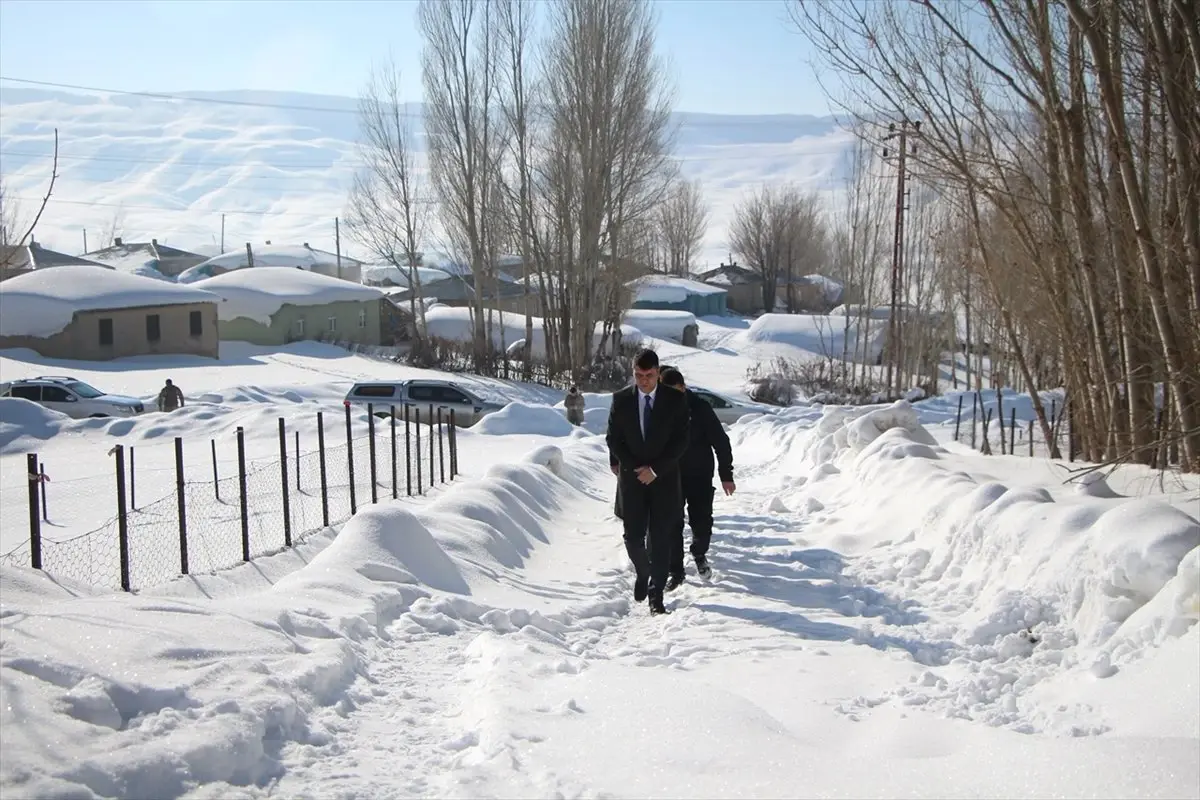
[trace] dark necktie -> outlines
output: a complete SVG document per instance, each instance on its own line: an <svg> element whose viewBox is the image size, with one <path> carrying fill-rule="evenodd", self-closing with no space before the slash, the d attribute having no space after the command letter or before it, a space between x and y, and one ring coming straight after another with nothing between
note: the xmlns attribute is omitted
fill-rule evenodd
<svg viewBox="0 0 1200 800"><path fill-rule="evenodd" d="M643 434L644 440L648 441L650 430L650 423L652 408L652 399L650 395L646 395L643 416Z"/></svg>

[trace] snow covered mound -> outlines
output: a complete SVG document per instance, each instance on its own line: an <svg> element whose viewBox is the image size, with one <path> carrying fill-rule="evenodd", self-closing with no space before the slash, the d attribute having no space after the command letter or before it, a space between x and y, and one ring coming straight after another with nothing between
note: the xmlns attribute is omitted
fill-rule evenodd
<svg viewBox="0 0 1200 800"><path fill-rule="evenodd" d="M559 437L569 435L576 429L565 417L563 412L551 407L535 405L513 401L500 410L486 416L472 428L473 432L485 435L499 435L528 434Z"/></svg>
<svg viewBox="0 0 1200 800"><path fill-rule="evenodd" d="M685 328L693 326L698 327L697 319L692 312L667 310L633 309L626 312L623 318L624 323L637 329L651 337L678 342L683 342Z"/></svg>
<svg viewBox="0 0 1200 800"><path fill-rule="evenodd" d="M534 611L488 605L488 593L507 591L508 575L555 535L545 510L573 494L572 469L557 448L544 448L521 463L495 467L483 479L457 486L418 512L396 502L364 508L334 537L332 530L294 550L257 560L240 574L200 575L181 580L166 596L106 594L57 582L31 569L0 566L0 614L5 654L0 666L0 726L4 731L4 758L0 765L0 795L18 797L179 797L206 783L210 796L242 795L231 786L264 785L281 774L280 749L323 748L335 741L348 713L372 698L354 683L366 671L371 647L404 654L409 644L452 633L468 622L501 632L557 624ZM624 612L628 603L602 605L593 599L591 616ZM44 748L47 741L70 743L70 759Z"/></svg>
<svg viewBox="0 0 1200 800"><path fill-rule="evenodd" d="M267 325L271 325L271 318L285 304L300 306L315 305L338 302L371 301L382 297L383 293L378 289L302 269L240 269L195 282L193 287L209 292L224 299L218 308L219 320L245 318Z"/></svg>
<svg viewBox="0 0 1200 800"><path fill-rule="evenodd" d="M79 265L32 271L0 283L0 336L31 336L44 338L54 336L69 325L75 313L82 311L210 302L219 303L220 298L210 293L194 288L101 267Z"/></svg>
<svg viewBox="0 0 1200 800"><path fill-rule="evenodd" d="M871 322L860 326L859 319L850 319L843 315L795 314L772 313L759 316L741 336L745 343L755 350L772 350L774 354L803 359L807 353L822 357L874 362L882 348L888 325L884 322Z"/></svg>
<svg viewBox="0 0 1200 800"><path fill-rule="evenodd" d="M57 434L61 427L70 423L71 419L66 415L25 399L17 398L0 398L0 453L18 452L27 449L24 439L45 440Z"/></svg>
<svg viewBox="0 0 1200 800"><path fill-rule="evenodd" d="M425 315L426 326L430 336L451 341L469 342L473 339L471 309L438 305L428 309ZM525 338L525 316L507 312L503 315L496 313L489 322L485 315L485 329L490 325L492 340L495 348L507 350L513 343ZM544 358L546 353L544 323L542 317L533 317L533 329L532 355L536 358ZM644 339L639 330L629 325L621 325L623 344L634 347ZM603 325L597 322L594 342L598 345L603 334Z"/></svg>
<svg viewBox="0 0 1200 800"><path fill-rule="evenodd" d="M1044 653L1078 647L1046 658L1099 658L1134 657L1141 650L1133 645L1180 635L1200 619L1200 579L1195 575L1200 544L1200 520L1155 498L1127 498L1091 482L1086 490L1005 483L979 473L981 455L955 456L936 444L906 401L888 407L871 409L828 408L788 463L797 474L777 497L785 508L802 508L809 499L826 505L833 493L853 491L871 500L829 525L835 542L864 553L857 567L864 582L919 600L926 608L960 608L968 634L961 645L998 658L1027 657L1029 638L1041 641Z"/></svg>

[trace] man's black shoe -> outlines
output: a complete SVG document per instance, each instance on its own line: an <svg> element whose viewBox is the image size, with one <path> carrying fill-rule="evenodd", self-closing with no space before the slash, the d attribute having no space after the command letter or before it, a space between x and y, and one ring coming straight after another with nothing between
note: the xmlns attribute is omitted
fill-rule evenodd
<svg viewBox="0 0 1200 800"><path fill-rule="evenodd" d="M636 602L642 602L646 600L648 592L648 576L639 576L635 579L634 592L634 597Z"/></svg>
<svg viewBox="0 0 1200 800"><path fill-rule="evenodd" d="M656 593L650 596L649 605L651 615L670 614L665 607L663 601L662 594Z"/></svg>
<svg viewBox="0 0 1200 800"><path fill-rule="evenodd" d="M697 569L699 575L706 578L710 577L712 573L712 569L707 560L706 556L702 555L696 555L694 557Z"/></svg>
<svg viewBox="0 0 1200 800"><path fill-rule="evenodd" d="M665 590L669 592L679 587L684 582L685 578L684 574L680 573L671 574L668 579L665 586Z"/></svg>

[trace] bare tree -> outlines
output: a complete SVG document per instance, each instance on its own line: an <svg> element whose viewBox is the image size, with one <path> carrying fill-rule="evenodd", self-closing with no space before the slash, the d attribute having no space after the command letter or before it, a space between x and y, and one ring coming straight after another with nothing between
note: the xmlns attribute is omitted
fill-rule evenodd
<svg viewBox="0 0 1200 800"><path fill-rule="evenodd" d="M751 193L735 206L729 237L731 250L762 277L764 309L768 312L774 311L780 282L787 288L789 312L792 304L791 280L808 263L811 255L824 252L827 235L826 222L823 217L820 197L814 192L804 192L792 185L771 186L765 185Z"/></svg>
<svg viewBox="0 0 1200 800"><path fill-rule="evenodd" d="M414 323L414 355L424 356L425 317L420 274L422 258L421 247L425 237L430 207L428 185L416 167L416 142L411 115L402 97L400 75L392 61L373 71L359 99L360 140L357 148L364 166L352 185L346 222L349 234L378 260L398 268L407 278L409 285L410 312Z"/></svg>
<svg viewBox="0 0 1200 800"><path fill-rule="evenodd" d="M15 232L21 229L20 208L10 194L0 178L0 245L5 246L5 252L0 253L0 272L8 269L18 262L18 251L30 241L52 195L57 177L58 145L59 140L57 127L55 127L51 174L46 191L33 218L21 234L17 236Z"/></svg>
<svg viewBox="0 0 1200 800"><path fill-rule="evenodd" d="M467 259L473 279L473 346L477 369L489 364L492 347L486 331L483 301L486 286L495 274L489 257L494 237L488 230L488 204L493 198L492 182L500 175L498 164L503 143L495 109L498 90L496 28L491 22L492 6L485 0L421 0L416 17L423 39L422 74L425 91L425 129L428 140L429 169L438 200L443 232L452 255Z"/></svg>
<svg viewBox="0 0 1200 800"><path fill-rule="evenodd" d="M702 186L699 180L690 181L678 177L671 184L667 194L657 211L655 220L662 243L661 250L665 258L665 270L673 275L687 276L703 242L710 216L705 204Z"/></svg>
<svg viewBox="0 0 1200 800"><path fill-rule="evenodd" d="M627 251L625 236L660 203L671 175L669 157L673 133L670 121L671 94L655 51L657 19L648 0L555 0L551 8L543 61L547 118L542 185L547 197L549 249L560 266L560 304L557 310L558 349L564 364L576 370L584 367L591 355L591 343L597 323L602 320L616 330L621 314L617 271L605 267L618 263Z"/></svg>
<svg viewBox="0 0 1200 800"><path fill-rule="evenodd" d="M119 203L108 223L101 231L101 236L102 248L106 248L112 246L116 243L116 239L124 236L125 212L123 203Z"/></svg>

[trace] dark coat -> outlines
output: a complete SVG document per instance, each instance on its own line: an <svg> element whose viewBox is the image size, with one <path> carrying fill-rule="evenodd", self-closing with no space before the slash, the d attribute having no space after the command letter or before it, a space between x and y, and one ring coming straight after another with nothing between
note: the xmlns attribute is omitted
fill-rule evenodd
<svg viewBox="0 0 1200 800"><path fill-rule="evenodd" d="M698 481L711 483L714 471L714 450L716 455L716 466L720 482L733 482L732 448L727 433L711 405L689 389L686 394L690 414L689 447L680 464L684 482Z"/></svg>
<svg viewBox="0 0 1200 800"><path fill-rule="evenodd" d="M639 394L636 386L630 386L613 393L606 438L611 458L619 465L618 488L619 517L623 518L629 513L644 515L648 493L664 506L682 503L679 462L686 452L689 441L689 414L684 396L669 387L659 387L651 415L649 440L643 440L640 421ZM659 477L646 487L638 481L635 468L649 465Z"/></svg>

